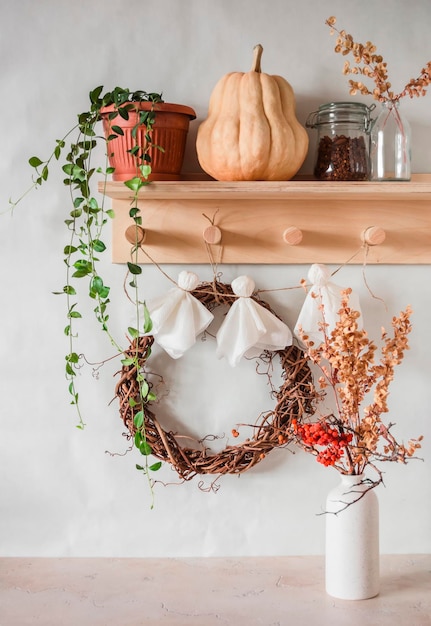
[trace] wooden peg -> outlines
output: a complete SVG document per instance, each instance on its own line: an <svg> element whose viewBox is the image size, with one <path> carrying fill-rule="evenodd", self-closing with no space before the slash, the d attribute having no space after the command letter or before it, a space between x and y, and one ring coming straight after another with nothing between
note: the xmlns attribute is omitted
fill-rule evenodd
<svg viewBox="0 0 431 626"><path fill-rule="evenodd" d="M289 245L295 246L301 243L303 238L303 234L301 230L296 227L292 226L286 229L283 233L283 240Z"/></svg>
<svg viewBox="0 0 431 626"><path fill-rule="evenodd" d="M206 243L211 245L220 243L222 236L221 229L216 226L212 225L208 227L203 231L203 237Z"/></svg>
<svg viewBox="0 0 431 626"><path fill-rule="evenodd" d="M386 235L385 230L381 228L376 226L372 226L364 230L362 234L362 241L367 244L371 246L380 245L385 241Z"/></svg>
<svg viewBox="0 0 431 626"><path fill-rule="evenodd" d="M125 234L127 241L133 245L138 245L142 244L145 240L146 236L146 231L141 226L135 225L131 225L126 229Z"/></svg>

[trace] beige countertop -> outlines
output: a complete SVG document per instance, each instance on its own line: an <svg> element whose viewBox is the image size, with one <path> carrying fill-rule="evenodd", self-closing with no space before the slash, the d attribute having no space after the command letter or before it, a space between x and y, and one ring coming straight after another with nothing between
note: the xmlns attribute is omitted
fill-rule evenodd
<svg viewBox="0 0 431 626"><path fill-rule="evenodd" d="M341 601L328 596L324 589L324 557L319 557L171 558L0 558L0 626L137 626L154 624L211 626L215 625L318 626L431 626L431 555L393 555L381 557L381 592L375 599L360 601Z"/></svg>

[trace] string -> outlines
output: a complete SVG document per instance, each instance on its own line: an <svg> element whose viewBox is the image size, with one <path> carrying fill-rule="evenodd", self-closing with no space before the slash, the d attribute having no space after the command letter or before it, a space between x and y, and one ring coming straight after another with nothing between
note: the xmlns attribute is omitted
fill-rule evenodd
<svg viewBox="0 0 431 626"><path fill-rule="evenodd" d="M364 258L362 266L362 275L364 283L368 291L372 298L378 300L382 302L384 306L386 311L388 311L387 305L384 299L374 294L374 293L369 285L366 274L367 263L370 246L364 241Z"/></svg>
<svg viewBox="0 0 431 626"><path fill-rule="evenodd" d="M205 240L205 245L207 253L213 273L213 278L215 281L217 276L218 270L218 265L221 261L221 254L222 246L219 246L219 257L218 261L215 260L213 254L212 250L212 246L207 242Z"/></svg>
<svg viewBox="0 0 431 626"><path fill-rule="evenodd" d="M344 267L348 265L352 260L362 252L363 248L363 246L362 246L352 255L342 264L335 270L332 272L331 276L333 276Z"/></svg>
<svg viewBox="0 0 431 626"><path fill-rule="evenodd" d="M387 306L383 298L379 297L374 293L369 285L366 274L367 263L370 245L365 243L357 250L344 262L337 267L330 275L334 276L342 269L348 265L362 252L365 255L362 263L362 275L364 283L371 297L382 302L387 310ZM205 241L207 252L213 275L213 280L217 281L219 276L218 271L218 266L221 261L222 246L219 246L219 260L215 260L212 250L211 245ZM255 291L256 296L259 294L300 289L306 289L313 286L302 279L299 285L267 289L259 289ZM180 288L177 282L163 270L161 266L154 260L141 243L138 247L149 260L171 283ZM227 297L238 298L237 294L226 294ZM209 220L212 225L214 225L214 217L213 221L204 214L202 215ZM212 291L201 291L209 295L213 293Z"/></svg>
<svg viewBox="0 0 431 626"><path fill-rule="evenodd" d="M179 287L179 286L176 281L165 272L161 267L151 256L144 248L142 244L139 244L139 248L142 252L159 271L171 282L177 287Z"/></svg>

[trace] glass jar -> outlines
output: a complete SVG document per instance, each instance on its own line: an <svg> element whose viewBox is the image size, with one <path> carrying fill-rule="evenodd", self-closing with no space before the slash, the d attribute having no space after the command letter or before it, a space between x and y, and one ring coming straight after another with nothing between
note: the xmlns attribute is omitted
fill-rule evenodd
<svg viewBox="0 0 431 626"><path fill-rule="evenodd" d="M318 110L310 114L306 122L306 127L317 129L317 141L316 158L314 168L314 175L318 180L339 181L357 181L368 180L370 176L370 165L369 152L371 119L370 114L375 105L369 107L361 103L343 102L332 102L320 106Z"/></svg>
<svg viewBox="0 0 431 626"><path fill-rule="evenodd" d="M409 181L411 177L411 137L410 126L400 110L399 102L382 102L382 110L372 125L370 150L371 166L371 179L378 181Z"/></svg>

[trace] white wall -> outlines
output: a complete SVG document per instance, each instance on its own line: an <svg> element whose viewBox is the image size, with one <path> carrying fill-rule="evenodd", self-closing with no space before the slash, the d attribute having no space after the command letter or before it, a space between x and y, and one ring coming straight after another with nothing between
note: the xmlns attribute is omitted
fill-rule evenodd
<svg viewBox="0 0 431 626"><path fill-rule="evenodd" d="M63 221L68 200L58 172L51 186L30 196L12 217L3 214L0 221L0 274L1 296L0 352L1 383L0 554L16 556L141 556L310 554L323 552L324 516L318 516L328 490L339 477L304 454L275 451L255 469L239 477L223 477L217 494L201 492L197 481L179 486L157 486L153 511L145 479L135 470L138 454L110 457L105 451L122 452L127 448L115 401L112 405L114 364L107 365L93 381L90 366L81 374L81 395L88 428L79 432L63 379L63 361L67 346L63 337L64 301L50 293L63 285L61 253L64 244ZM336 55L324 19L335 13L339 23L361 40L372 39L387 59L393 84L400 87L431 58L430 0L317 1L255 0L130 0L121 3L110 0L25 0L0 3L1 112L0 155L1 207L24 190L31 174L26 163L31 154L48 155L53 143L87 105L87 91L100 84L163 91L166 100L188 104L199 114L190 134L186 170L198 170L193 145L199 122L205 117L209 96L217 80L227 71L250 69L252 47L259 42L264 46L263 71L286 76L296 91L298 116L301 121L322 102L349 98L340 55ZM395 433L402 439L424 433L423 462L415 461L406 466L384 466L386 487L378 489L381 511L381 550L386 553L428 552L431 548L430 406L430 266L384 266L366 268L367 283L388 308L367 291L361 266L349 266L337 273L338 283L357 289L371 335L409 303L414 310L411 350L396 375L391 394L391 420L397 424ZM199 343L190 360L209 374L196 381L189 360L176 370L165 362L160 364L173 385L181 373L183 401L177 419L185 421L194 410L212 418L201 432L229 432L234 422L256 419L256 408L247 402L250 387L256 384L255 373L244 370L233 386L232 373L215 361L213 349ZM413 130L413 171L431 172L431 100L429 96L402 104ZM223 266L223 281L228 282L242 273L251 273L260 289L292 286L306 275L308 267L273 267ZM294 325L303 297L300 292L275 292L267 298L290 325ZM110 347L95 325L93 330L80 332L87 357L96 361L111 354ZM171 285L154 267L144 268L145 296L164 293ZM114 329L121 334L131 313L125 301L112 311ZM107 264L105 272L120 295L124 267ZM223 424L216 404L220 395L229 398L230 413ZM176 480L168 466L159 475L164 482ZM212 278L208 266L195 268L203 280ZM182 267L168 267L174 279Z"/></svg>

